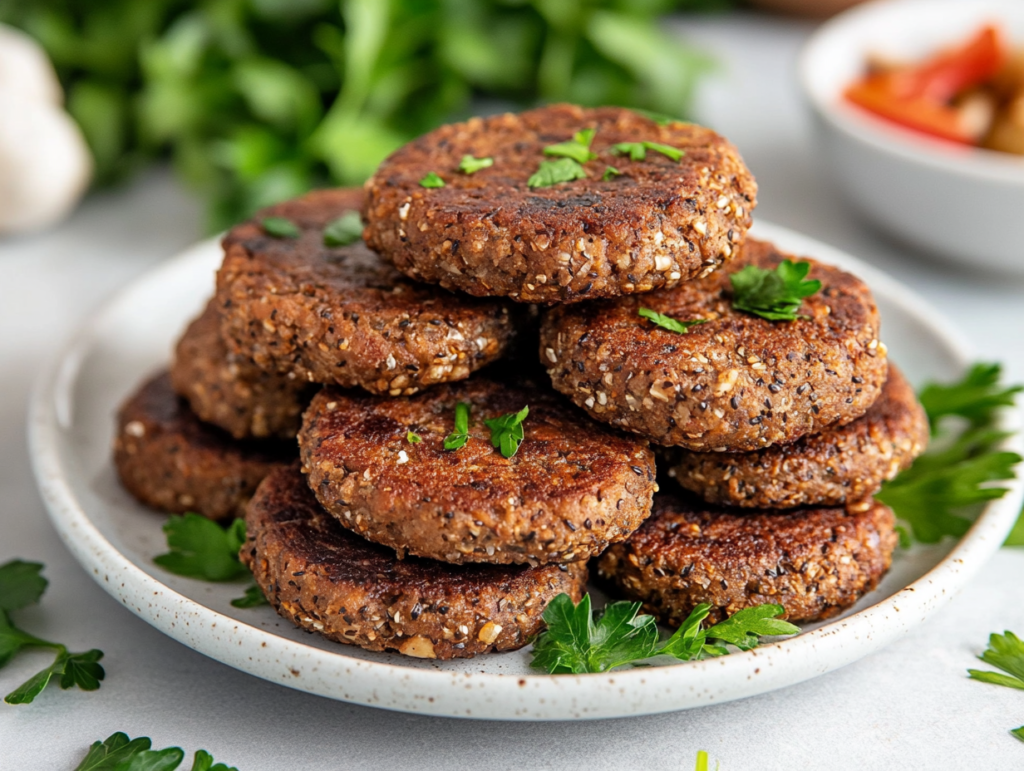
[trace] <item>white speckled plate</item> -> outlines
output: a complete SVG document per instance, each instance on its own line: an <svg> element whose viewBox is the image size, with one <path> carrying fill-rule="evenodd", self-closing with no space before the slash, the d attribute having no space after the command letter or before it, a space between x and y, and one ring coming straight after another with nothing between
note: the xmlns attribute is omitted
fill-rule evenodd
<svg viewBox="0 0 1024 771"><path fill-rule="evenodd" d="M439 715L497 719L545 720L615 717L684 709L753 695L806 680L870 654L923 622L961 588L1003 541L1021 505L1022 487L991 505L963 540L900 552L882 585L839 619L805 628L803 634L750 651L712 660L586 676L545 676L530 671L525 650L458 662L432 662L364 651L301 633L267 607L243 610L229 606L244 585L209 584L167 574L151 562L165 548L161 527L166 518L141 507L118 486L109 456L116 407L144 376L167 363L174 340L211 291L221 250L210 240L165 263L121 292L82 329L38 385L30 415L30 442L36 475L56 529L74 555L98 583L136 614L175 639L215 659L265 679L332 698L397 710ZM892 355L913 381L955 377L969 359L956 332L932 309L891 278L839 251L782 228L759 222L755 232L789 250L843 266L862 276L873 288L883 315L883 335Z"/></svg>

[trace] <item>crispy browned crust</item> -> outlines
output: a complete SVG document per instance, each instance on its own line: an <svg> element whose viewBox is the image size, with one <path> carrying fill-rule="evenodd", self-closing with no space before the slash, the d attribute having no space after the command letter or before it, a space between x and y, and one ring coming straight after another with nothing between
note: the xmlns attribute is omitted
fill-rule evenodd
<svg viewBox="0 0 1024 771"><path fill-rule="evenodd" d="M237 439L274 437L294 438L301 423L301 413L311 397L313 385L292 375L269 374L244 357L229 352L220 335L220 313L216 302L212 299L199 317L192 321L177 344L170 374L174 390L187 400L193 412L202 420L220 427Z"/></svg>
<svg viewBox="0 0 1024 771"><path fill-rule="evenodd" d="M895 366L890 363L887 380L879 397L863 417L840 427L831 427L793 443L776 445L751 453L699 453L678 450L668 474L710 503L760 508L788 508L807 505L832 506L858 502L875 494L886 480L892 479L925 450L929 436L928 419L911 386Z"/></svg>
<svg viewBox="0 0 1024 771"><path fill-rule="evenodd" d="M746 607L768 603L783 604L788 620L806 622L835 616L874 588L889 567L897 539L892 510L872 500L862 511L847 511L842 508L809 508L780 512L753 512L719 508L688 498L660 495L655 498L653 515L626 543L614 545L598 560L598 572L631 600L643 602L646 610L671 627L680 625L696 604L711 604L710 622L714 623Z"/></svg>
<svg viewBox="0 0 1024 771"><path fill-rule="evenodd" d="M543 303L568 302L648 291L706 274L728 259L749 228L756 199L756 183L733 146L709 129L679 121L663 126L634 112L618 107L587 109L563 104L443 126L394 152L367 183L366 242L410 277L480 296L506 296L521 302ZM598 129L591 148L600 158L584 164L590 179L530 190L527 181L544 159L543 147L572 139L574 133L585 128ZM652 150L642 162L610 154L615 143L646 140L671 145L687 153L678 163ZM493 166L470 175L456 171L464 154L494 158ZM444 188L424 189L419 182L431 170L445 179ZM607 182L600 179L609 164L623 173Z"/></svg>
<svg viewBox="0 0 1024 771"><path fill-rule="evenodd" d="M174 393L168 373L162 372L148 381L123 404L118 414L114 450L114 462L122 483L131 494L147 506L172 513L195 512L214 520L244 515L244 506L264 476L276 467L290 462L297 454L294 443L246 442L235 440L215 427L202 423Z"/></svg>
<svg viewBox="0 0 1024 771"><path fill-rule="evenodd" d="M247 540L240 555L271 604L296 626L322 634L329 639L376 651L392 650L421 658L453 659L521 648L543 627L542 612L550 600L564 592L578 602L584 590L587 573L585 563L536 567L479 565L457 566L416 558L398 559L392 550L373 544L346 530L318 504L297 467L277 469L263 481L249 505L246 518Z"/></svg>
<svg viewBox="0 0 1024 771"><path fill-rule="evenodd" d="M599 426L552 394L537 390L506 388L481 378L438 388L409 399L378 399L327 387L313 399L298 438L303 466L318 500L346 526L373 541L412 554L453 563L474 562L540 564L577 561L600 553L608 544L628 537L648 515L656 485L653 453L644 441ZM493 448L484 421L528 406L531 410L524 424L526 437L516 454L508 460ZM453 431L454 411L458 401L471 404L470 438L464 447L450 452L443 449L444 438ZM406 440L410 430L423 440L413 445Z"/></svg>
<svg viewBox="0 0 1024 771"><path fill-rule="evenodd" d="M541 353L555 387L597 419L635 432L663 445L677 445L695 451L750 451L815 433L830 425L847 423L863 415L879 394L887 369L885 346L878 341L879 315L870 290L857 278L834 267L812 261L810 277L823 281L822 291L804 300L801 313L810 318L787 322L773 322L732 309L730 276L724 271L669 289L644 295L548 310L541 326ZM770 244L748 239L731 265L730 273L750 264L772 269L787 257ZM707 319L707 323L691 327L687 335L664 330L637 315L642 306L681 320Z"/></svg>
<svg viewBox="0 0 1024 771"><path fill-rule="evenodd" d="M501 355L513 333L513 324L506 303L457 296L439 289L417 285L383 262L361 242L345 247L324 247L323 228L347 210L358 210L362 202L361 189L319 190L299 199L264 210L257 218L232 229L224 239L225 258L217 278L217 300L222 310L222 333L229 348L270 372L293 375L306 381L361 387L378 394L409 395L428 385L462 379ZM302 228L299 238L274 238L266 234L259 223L267 216L285 216Z"/></svg>

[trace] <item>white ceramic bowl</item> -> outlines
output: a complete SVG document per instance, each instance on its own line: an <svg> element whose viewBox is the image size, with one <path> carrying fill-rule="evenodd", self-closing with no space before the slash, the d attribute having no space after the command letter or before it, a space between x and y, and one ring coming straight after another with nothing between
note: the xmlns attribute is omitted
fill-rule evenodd
<svg viewBox="0 0 1024 771"><path fill-rule="evenodd" d="M999 23L1015 46L1024 46L1024 0L885 0L854 8L825 23L812 37L801 56L800 77L803 90L813 109L820 152L839 186L856 208L883 230L931 255L974 269L981 268L1024 275L1024 157L956 145L901 128L844 101L843 89L862 75L869 52L916 60L946 45L959 43L987 22Z"/></svg>

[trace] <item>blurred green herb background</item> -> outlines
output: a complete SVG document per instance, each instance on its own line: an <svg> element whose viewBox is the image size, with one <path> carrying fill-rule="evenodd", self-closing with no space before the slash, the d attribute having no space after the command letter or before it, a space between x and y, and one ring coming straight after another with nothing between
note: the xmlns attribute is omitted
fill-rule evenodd
<svg viewBox="0 0 1024 771"><path fill-rule="evenodd" d="M696 81L710 68L711 61L664 30L659 17L675 9L713 10L730 4L726 0L33 0L0 0L0 20L29 32L46 48L67 91L68 109L81 126L95 158L98 184L117 182L156 158L170 157L181 180L208 200L208 227L219 230L261 207L326 184L360 184L386 155L403 142L446 121L466 117L472 105L522 106L559 99L589 105L617 103L685 117Z"/></svg>

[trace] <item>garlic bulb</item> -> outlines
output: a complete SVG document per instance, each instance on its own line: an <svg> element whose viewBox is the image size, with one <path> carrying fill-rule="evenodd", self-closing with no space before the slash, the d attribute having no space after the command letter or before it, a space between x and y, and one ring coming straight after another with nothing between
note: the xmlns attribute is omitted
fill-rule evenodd
<svg viewBox="0 0 1024 771"><path fill-rule="evenodd" d="M61 219L72 209L88 187L93 167L91 155L79 127L61 106L62 93L54 71L42 50L27 36L0 25L0 233L25 232L45 227Z"/></svg>

